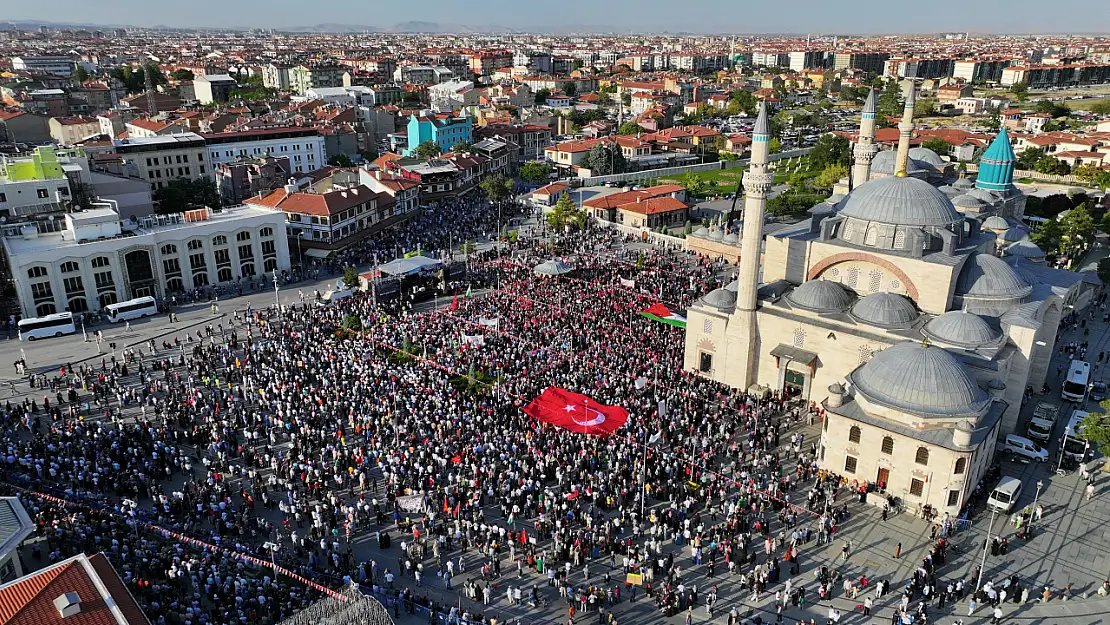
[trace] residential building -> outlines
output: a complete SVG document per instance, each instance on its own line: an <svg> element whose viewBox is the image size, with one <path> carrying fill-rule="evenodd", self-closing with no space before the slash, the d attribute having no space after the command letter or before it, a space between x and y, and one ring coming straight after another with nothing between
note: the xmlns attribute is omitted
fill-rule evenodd
<svg viewBox="0 0 1110 625"><path fill-rule="evenodd" d="M302 189L292 182L264 196L247 199L247 205L267 207L281 211L286 218L289 239L309 257L322 258L358 242L398 222L399 218L394 213L394 204L392 195L375 192L358 181L358 175L347 171L340 171L312 184L310 188Z"/></svg>
<svg viewBox="0 0 1110 625"><path fill-rule="evenodd" d="M594 147L604 142L604 138L596 139L565 142L546 147L544 151L546 159L562 167L577 167L582 165L590 150Z"/></svg>
<svg viewBox="0 0 1110 625"><path fill-rule="evenodd" d="M472 142L472 123L468 117L454 117L448 114L434 114L430 111L421 111L419 116L415 114L410 117L407 127L407 148L405 152L405 156L412 156L419 145L424 142L431 141L439 146L441 153L449 152L454 145L460 142Z"/></svg>
<svg viewBox="0 0 1110 625"><path fill-rule="evenodd" d="M619 223L634 227L656 228L660 226L671 227L684 224L688 216L689 205L685 203L686 189L678 185L664 184L633 191L624 191L587 200L581 205L594 219Z"/></svg>
<svg viewBox="0 0 1110 625"><path fill-rule="evenodd" d="M1000 79L1001 85L1008 87L1018 83L1023 83L1032 89L1042 89L1054 87L1097 85L1110 83L1110 64L1095 65L1091 64L1057 64L1055 65L1018 66L1007 67L1003 70Z"/></svg>
<svg viewBox="0 0 1110 625"><path fill-rule="evenodd" d="M475 132L475 137L479 139L492 138L503 140L515 146L517 151L516 162L521 163L543 159L545 149L553 144L554 133L550 127L538 125L491 125L479 128Z"/></svg>
<svg viewBox="0 0 1110 625"><path fill-rule="evenodd" d="M890 58L890 54L885 52L836 52L833 59L833 69L837 71L848 69L857 70L880 76L884 70L884 64Z"/></svg>
<svg viewBox="0 0 1110 625"><path fill-rule="evenodd" d="M388 195L393 198L394 216L401 217L413 215L419 207L419 183L412 180L407 180L392 172L386 171L376 165L372 165L373 169L363 168L359 170L359 182L376 193Z"/></svg>
<svg viewBox="0 0 1110 625"><path fill-rule="evenodd" d="M35 533L35 524L30 518L24 507L17 497L0 497L0 587L24 575L23 569L19 553L19 547L21 543Z"/></svg>
<svg viewBox="0 0 1110 625"><path fill-rule="evenodd" d="M456 76L455 72L445 67L424 65L416 65L412 66L400 66L393 72L394 80L402 84L425 85L437 84L453 80Z"/></svg>
<svg viewBox="0 0 1110 625"><path fill-rule="evenodd" d="M163 93L152 93L148 94L143 93L125 97L120 99L120 108L126 110L139 111L148 113L165 112L174 111L182 107L183 103L180 97ZM153 102L154 112L150 111L149 102Z"/></svg>
<svg viewBox="0 0 1110 625"><path fill-rule="evenodd" d="M951 78L961 80L967 83L980 82L997 82L1001 79L1003 70L1012 64L1012 59L969 59L955 61Z"/></svg>
<svg viewBox="0 0 1110 625"><path fill-rule="evenodd" d="M936 94L938 104L954 104L962 98L968 98L973 97L974 93L973 87L969 84L960 84L956 85L949 85L938 87Z"/></svg>
<svg viewBox="0 0 1110 625"><path fill-rule="evenodd" d="M207 133L199 136L204 140L207 147L207 156L212 166L222 163L231 163L242 157L260 157L266 155L278 157L289 157L293 173L304 173L318 169L327 164L327 155L324 138L317 129L310 127L286 127L235 132Z"/></svg>
<svg viewBox="0 0 1110 625"><path fill-rule="evenodd" d="M472 81L466 80L453 80L429 86L427 91L431 108L435 111L448 113L460 110L469 106L476 106L479 101L479 92Z"/></svg>
<svg viewBox="0 0 1110 625"><path fill-rule="evenodd" d="M176 178L212 178L213 174L204 137L190 131L189 133L151 137L116 139L112 140L113 152L119 155L124 162L133 164L136 175L151 184L155 190L163 188L166 183Z"/></svg>
<svg viewBox="0 0 1110 625"><path fill-rule="evenodd" d="M829 63L828 53L826 51L810 50L805 50L801 51L793 51L789 53L789 62L788 67L793 71L800 73L813 69L822 69L828 67Z"/></svg>
<svg viewBox="0 0 1110 625"><path fill-rule="evenodd" d="M50 117L17 109L13 110L0 109L0 142L13 143L22 143L30 145L47 143L52 140L49 125Z"/></svg>
<svg viewBox="0 0 1110 625"><path fill-rule="evenodd" d="M513 55L512 65L518 67L522 67L526 69L528 73L540 73L549 74L553 73L553 58L550 53L541 51L519 51Z"/></svg>
<svg viewBox="0 0 1110 625"><path fill-rule="evenodd" d="M961 97L952 103L956 109L960 109L963 115L978 115L984 113L987 108L987 102L984 98L966 97Z"/></svg>
<svg viewBox="0 0 1110 625"><path fill-rule="evenodd" d="M344 71L341 66L328 64L314 65L306 65L302 64L289 69L289 89L296 94L303 95L310 89L318 87L339 87L343 86L342 76Z"/></svg>
<svg viewBox="0 0 1110 625"><path fill-rule="evenodd" d="M51 146L39 146L29 155L0 157L0 216L6 220L40 214L62 212L72 196L70 180L65 171L66 159L60 158L57 150ZM74 151L74 155L85 156L79 151Z"/></svg>
<svg viewBox="0 0 1110 625"><path fill-rule="evenodd" d="M42 73L68 77L72 75L74 68L74 60L71 56L59 55L55 56L16 56L11 58L11 66L14 71L38 74Z"/></svg>
<svg viewBox="0 0 1110 625"><path fill-rule="evenodd" d="M507 141L487 138L479 140L472 144L470 153L483 157L481 176L484 176L495 174L502 174L510 177L517 167L517 153L515 145Z"/></svg>
<svg viewBox="0 0 1110 625"><path fill-rule="evenodd" d="M468 57L468 66L471 72L480 76L487 76L491 75L498 69L510 67L513 65L513 56L510 52L504 51L495 51L491 52L482 52Z"/></svg>
<svg viewBox="0 0 1110 625"><path fill-rule="evenodd" d="M53 117L48 122L51 136L58 145L73 145L93 136L100 134L100 123L96 118L86 117Z"/></svg>
<svg viewBox="0 0 1110 625"><path fill-rule="evenodd" d="M0 601L4 625L70 625L75 623L105 625L150 625L150 622L123 581L102 552L91 556L81 554L56 562L25 576L0 586Z"/></svg>
<svg viewBox="0 0 1110 625"><path fill-rule="evenodd" d="M227 283L290 267L284 216L271 208L241 205L215 210L203 208L180 214L159 215L124 221L114 207L99 205L81 212L67 213L58 228L47 222L3 225L3 246L7 255L23 316L41 316L65 310L73 312L96 311L111 303L143 296L164 297L210 284Z"/></svg>
<svg viewBox="0 0 1110 625"><path fill-rule="evenodd" d="M275 89L279 91L290 91L290 75L291 65L278 63L270 63L262 67L262 73L263 85L268 88Z"/></svg>
<svg viewBox="0 0 1110 625"><path fill-rule="evenodd" d="M260 157L241 157L230 163L219 162L215 167L216 184L221 196L222 204L227 205L239 204L253 196L269 194L273 190L284 186L294 173L288 156L279 156L265 155Z"/></svg>
<svg viewBox="0 0 1110 625"><path fill-rule="evenodd" d="M387 163L387 169L399 177L418 184L421 205L433 205L439 202L452 200L469 193L476 188L480 177L481 157L475 157L447 154L440 158L431 159L426 161L410 158L392 160Z"/></svg>
<svg viewBox="0 0 1110 625"><path fill-rule="evenodd" d="M562 196L569 193L571 188L569 184L564 182L554 182L533 191L531 195L532 202L544 206L554 206Z"/></svg>
<svg viewBox="0 0 1110 625"><path fill-rule="evenodd" d="M190 131L188 127L180 123L170 122L143 117L139 117L125 123L124 127L130 138L141 138L177 134ZM98 126L103 126L103 124L98 121Z"/></svg>
<svg viewBox="0 0 1110 625"><path fill-rule="evenodd" d="M193 84L194 93L197 102L204 105L229 101L229 93L237 87L237 81L226 74L206 74L194 77Z"/></svg>

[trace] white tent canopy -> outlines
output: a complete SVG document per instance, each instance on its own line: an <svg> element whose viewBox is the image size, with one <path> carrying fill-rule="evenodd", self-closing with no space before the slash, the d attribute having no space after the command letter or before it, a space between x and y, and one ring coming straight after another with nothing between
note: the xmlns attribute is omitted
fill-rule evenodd
<svg viewBox="0 0 1110 625"><path fill-rule="evenodd" d="M573 267L558 259L546 261L535 266L534 270L534 274L538 276L556 276L565 274L573 271Z"/></svg>
<svg viewBox="0 0 1110 625"><path fill-rule="evenodd" d="M382 274L392 276L401 276L414 274L431 267L438 267L442 263L438 260L429 258L421 255L409 258L396 259L385 264L379 265L378 269Z"/></svg>

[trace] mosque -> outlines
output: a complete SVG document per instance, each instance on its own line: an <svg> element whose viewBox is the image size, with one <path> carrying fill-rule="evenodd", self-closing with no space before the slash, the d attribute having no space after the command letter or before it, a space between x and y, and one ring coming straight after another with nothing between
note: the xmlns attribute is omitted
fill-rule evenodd
<svg viewBox="0 0 1110 625"><path fill-rule="evenodd" d="M703 296L687 311L684 368L737 388L790 391L827 408L819 454L821 466L851 479L879 483L911 505L930 504L941 512L957 514L993 457L998 436L1017 431L1021 399L1027 386L1039 390L1044 384L1061 317L1090 300L1081 274L1046 267L1042 253L1018 224L1026 202L1012 183L1015 156L1003 131L983 155L976 182L952 178L945 162L925 148L910 149L913 121L914 85L908 84L897 151L878 152L873 143L876 109L874 92L865 106L847 195L832 197L811 210L809 219L768 236L761 254L740 253L738 280ZM761 250L767 198L774 179L767 165L771 125L763 108L753 129L752 160L743 180L746 196L740 239L741 250ZM702 229L696 236L722 238L721 233Z"/></svg>

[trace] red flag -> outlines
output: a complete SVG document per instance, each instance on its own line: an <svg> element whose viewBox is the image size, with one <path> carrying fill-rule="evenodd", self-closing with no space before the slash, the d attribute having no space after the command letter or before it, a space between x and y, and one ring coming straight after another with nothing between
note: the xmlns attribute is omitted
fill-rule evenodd
<svg viewBox="0 0 1110 625"><path fill-rule="evenodd" d="M598 436L608 436L624 425L628 417L628 411L619 406L610 406L593 401L587 396L556 387L549 387L522 409L525 413L541 421L562 427L571 431Z"/></svg>
<svg viewBox="0 0 1110 625"><path fill-rule="evenodd" d="M457 310L457 306L458 296L457 294L453 296L453 297L451 305L451 309L453 312Z"/></svg>
<svg viewBox="0 0 1110 625"><path fill-rule="evenodd" d="M451 461L455 464L459 464L462 462L462 458L460 455L456 455L451 458Z"/></svg>

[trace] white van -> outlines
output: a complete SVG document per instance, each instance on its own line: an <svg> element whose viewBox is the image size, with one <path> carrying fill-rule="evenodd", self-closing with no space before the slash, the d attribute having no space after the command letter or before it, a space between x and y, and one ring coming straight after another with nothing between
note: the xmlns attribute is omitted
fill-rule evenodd
<svg viewBox="0 0 1110 625"><path fill-rule="evenodd" d="M1001 478L998 484L989 496L987 505L1003 513L1008 513L1015 505L1020 496L1022 485L1021 481L1014 477L1006 476Z"/></svg>
<svg viewBox="0 0 1110 625"><path fill-rule="evenodd" d="M1027 428L1027 434L1029 438L1043 443L1047 442L1051 438L1058 415L1058 409L1055 405L1045 402L1041 402L1036 407Z"/></svg>
<svg viewBox="0 0 1110 625"><path fill-rule="evenodd" d="M329 290L321 297L324 302L332 303L337 302L350 297L354 294L352 290L343 289L345 290Z"/></svg>
<svg viewBox="0 0 1110 625"><path fill-rule="evenodd" d="M1006 436L1003 447L1003 452L1012 456L1022 456L1040 462L1047 462L1048 458L1048 451L1041 447L1031 440L1020 436L1011 434Z"/></svg>

